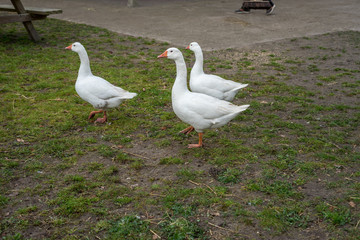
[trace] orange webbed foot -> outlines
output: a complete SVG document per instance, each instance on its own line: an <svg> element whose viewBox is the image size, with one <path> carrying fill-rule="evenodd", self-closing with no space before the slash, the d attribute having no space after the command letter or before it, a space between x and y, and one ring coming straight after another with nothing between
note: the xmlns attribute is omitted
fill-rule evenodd
<svg viewBox="0 0 360 240"><path fill-rule="evenodd" d="M196 148L203 147L202 139L203 135L203 133L201 132L197 134L199 135L199 140L198 144L190 144L189 143L188 148Z"/></svg>
<svg viewBox="0 0 360 240"><path fill-rule="evenodd" d="M192 126L190 126L186 128L183 130L179 132L182 133L186 135L187 135L193 131L194 129L194 127Z"/></svg>
<svg viewBox="0 0 360 240"><path fill-rule="evenodd" d="M188 148L198 148L204 146L201 144L190 144L189 143Z"/></svg>
<svg viewBox="0 0 360 240"><path fill-rule="evenodd" d="M97 113L101 113L105 111L101 110L98 110L100 111L92 111L89 115L88 120L92 119Z"/></svg>
<svg viewBox="0 0 360 240"><path fill-rule="evenodd" d="M105 118L99 118L93 123L98 123L102 124L106 122L107 120L107 118L103 117Z"/></svg>
<svg viewBox="0 0 360 240"><path fill-rule="evenodd" d="M92 111L89 116L88 118L89 120L93 118L97 113L102 113L103 111L104 115L103 118L99 118L93 123L100 123L102 124L106 122L107 121L107 117L106 112L107 111L101 110L97 111Z"/></svg>

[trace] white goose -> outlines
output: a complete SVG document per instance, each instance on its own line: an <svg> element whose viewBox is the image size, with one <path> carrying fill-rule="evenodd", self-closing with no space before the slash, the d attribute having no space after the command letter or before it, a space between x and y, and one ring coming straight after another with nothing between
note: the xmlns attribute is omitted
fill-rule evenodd
<svg viewBox="0 0 360 240"><path fill-rule="evenodd" d="M195 59L196 57L195 63L191 71L190 78L190 87L191 91L196 92L202 93L224 100L228 101L232 101L239 90L249 85L247 84L243 84L229 80L224 79L218 76L204 73L203 66L203 54L201 48L197 42L193 42L186 48L192 50L195 54Z"/></svg>
<svg viewBox="0 0 360 240"><path fill-rule="evenodd" d="M92 111L87 119L93 118L97 113L104 113L104 118L98 118L94 123L105 123L107 120L106 109L113 108L119 106L124 99L130 99L136 96L138 94L129 92L119 87L113 85L104 79L93 75L90 68L90 64L88 56L83 44L76 42L66 48L78 53L81 62L75 86L76 91L81 98L86 101L93 105L94 108L99 109L99 111Z"/></svg>
<svg viewBox="0 0 360 240"><path fill-rule="evenodd" d="M198 132L199 138L198 144L189 144L188 148L202 147L203 143L202 144L203 131L206 129L217 128L226 124L241 112L247 109L249 105L238 106L223 100L218 99L201 93L190 92L187 87L187 71L185 62L182 53L176 48L168 48L165 52L158 56L158 58L166 57L175 61L176 65L176 70L177 72L175 82L172 88L172 106L175 113L182 121L191 125L188 129L192 127Z"/></svg>

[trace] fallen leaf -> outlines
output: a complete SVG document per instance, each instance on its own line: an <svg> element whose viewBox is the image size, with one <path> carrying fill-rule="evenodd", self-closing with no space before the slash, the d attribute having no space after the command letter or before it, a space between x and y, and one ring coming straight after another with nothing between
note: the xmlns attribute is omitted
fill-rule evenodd
<svg viewBox="0 0 360 240"><path fill-rule="evenodd" d="M212 213L211 214L211 215L216 216L220 216L220 213L218 212L214 212Z"/></svg>
<svg viewBox="0 0 360 240"><path fill-rule="evenodd" d="M352 201L350 201L349 204L352 208L355 208L356 206L356 204Z"/></svg>
<svg viewBox="0 0 360 240"><path fill-rule="evenodd" d="M65 99L57 98L53 99L48 99L51 101L67 101Z"/></svg>

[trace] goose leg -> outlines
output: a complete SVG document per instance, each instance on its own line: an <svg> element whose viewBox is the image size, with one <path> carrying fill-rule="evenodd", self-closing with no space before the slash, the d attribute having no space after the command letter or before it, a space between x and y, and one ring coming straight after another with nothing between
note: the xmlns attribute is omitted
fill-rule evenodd
<svg viewBox="0 0 360 240"><path fill-rule="evenodd" d="M89 116L88 118L89 120L93 118L95 115L95 114L100 113L104 112L102 111L104 110L101 110L97 111L92 111Z"/></svg>
<svg viewBox="0 0 360 240"><path fill-rule="evenodd" d="M103 118L99 118L94 122L97 123L104 123L108 120L107 119L106 111L103 111L104 115Z"/></svg>
<svg viewBox="0 0 360 240"><path fill-rule="evenodd" d="M97 113L104 113L104 117L103 118L99 118L94 122L97 123L105 123L107 120L106 111L102 110L98 110L100 111L92 111L89 116L88 118L89 120L93 118Z"/></svg>
<svg viewBox="0 0 360 240"><path fill-rule="evenodd" d="M202 147L203 146L202 141L203 133L198 133L199 137L199 143L197 144L190 144L189 143L188 148L195 148Z"/></svg>
<svg viewBox="0 0 360 240"><path fill-rule="evenodd" d="M183 130L179 132L187 135L194 130L194 127L192 126L190 126L186 128Z"/></svg>

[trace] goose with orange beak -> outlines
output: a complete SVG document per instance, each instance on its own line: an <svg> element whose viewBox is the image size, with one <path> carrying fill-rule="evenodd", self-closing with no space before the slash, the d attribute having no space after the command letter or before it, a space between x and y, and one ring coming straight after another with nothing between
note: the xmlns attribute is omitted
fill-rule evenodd
<svg viewBox="0 0 360 240"><path fill-rule="evenodd" d="M136 96L138 94L129 92L119 87L115 86L104 79L100 77L93 75L90 68L90 64L88 56L83 44L76 42L71 45L65 48L71 50L79 54L80 60L80 67L78 72L78 76L76 81L75 86L76 91L81 98L91 104L95 108L100 110L96 111L92 111L87 119L91 119L98 113L102 113L105 115L101 118L98 118L94 123L104 123L107 121L107 117L106 110L112 108L119 106L125 99L130 99Z"/></svg>
<svg viewBox="0 0 360 240"><path fill-rule="evenodd" d="M172 108L176 115L184 122L191 125L198 133L199 139L197 144L188 144L189 148L203 147L203 134L204 130L209 129L218 128L225 125L234 118L241 112L246 110L250 105L246 105L238 106L223 100L201 93L190 92L187 86L187 71L185 62L182 54L178 48L168 48L165 52L158 56L158 58L167 58L175 61L176 67L176 76L171 95L172 101Z"/></svg>

